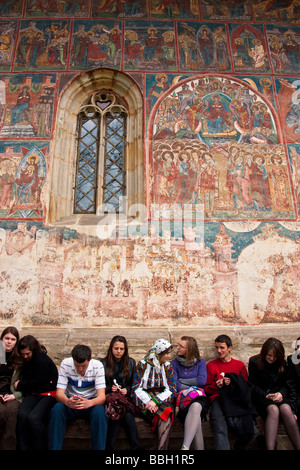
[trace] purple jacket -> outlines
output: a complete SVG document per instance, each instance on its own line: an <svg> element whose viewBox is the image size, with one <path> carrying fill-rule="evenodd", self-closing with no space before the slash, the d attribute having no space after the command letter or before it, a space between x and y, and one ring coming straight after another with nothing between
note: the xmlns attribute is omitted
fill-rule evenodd
<svg viewBox="0 0 300 470"><path fill-rule="evenodd" d="M196 386L202 388L205 386L207 377L206 364L205 360L201 359L191 366L187 367L182 364L175 358L171 363L173 367L176 383L178 393L182 390L191 386Z"/></svg>

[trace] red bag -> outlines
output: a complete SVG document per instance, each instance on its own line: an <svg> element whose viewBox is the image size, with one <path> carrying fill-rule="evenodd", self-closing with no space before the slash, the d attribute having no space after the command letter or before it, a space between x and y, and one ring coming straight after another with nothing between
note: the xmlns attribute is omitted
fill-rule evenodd
<svg viewBox="0 0 300 470"><path fill-rule="evenodd" d="M105 409L107 417L113 420L118 420L122 419L127 411L129 411L135 415L136 413L136 409L133 403L125 396L118 390L110 393L106 395Z"/></svg>

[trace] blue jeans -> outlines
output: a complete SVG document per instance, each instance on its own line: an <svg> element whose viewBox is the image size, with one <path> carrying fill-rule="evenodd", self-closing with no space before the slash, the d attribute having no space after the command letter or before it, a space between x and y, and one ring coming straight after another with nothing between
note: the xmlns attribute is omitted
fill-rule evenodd
<svg viewBox="0 0 300 470"><path fill-rule="evenodd" d="M216 450L230 450L230 446L228 438L228 431L226 419L223 412L219 397L212 402L212 407L211 407L209 419L213 429L215 438L215 444Z"/></svg>
<svg viewBox="0 0 300 470"><path fill-rule="evenodd" d="M105 450L107 430L107 417L106 417L104 405L96 405L84 410L74 410L59 402L51 409L49 428L49 450L60 450L62 449L67 423L76 419L84 419L89 422L90 426L92 449L95 450Z"/></svg>

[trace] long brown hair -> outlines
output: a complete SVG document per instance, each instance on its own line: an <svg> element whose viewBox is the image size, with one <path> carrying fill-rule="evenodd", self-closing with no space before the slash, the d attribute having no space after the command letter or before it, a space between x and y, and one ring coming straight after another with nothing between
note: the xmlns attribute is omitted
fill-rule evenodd
<svg viewBox="0 0 300 470"><path fill-rule="evenodd" d="M195 338L191 336L182 336L180 340L188 342L187 343L187 352L185 355L186 364L193 360L195 359L200 360L200 354L197 342Z"/></svg>
<svg viewBox="0 0 300 470"><path fill-rule="evenodd" d="M125 337L120 335L117 335L112 338L105 358L104 358L106 362L106 371L105 373L107 377L113 376L114 371L115 369L116 361L114 356L112 352L113 345L117 342L120 342L124 344L124 353L121 359L122 371L122 376L124 379L127 375L129 370L129 358L127 341Z"/></svg>
<svg viewBox="0 0 300 470"><path fill-rule="evenodd" d="M257 358L257 362L258 366L259 369L263 369L265 364L265 359L269 351L272 350L274 353L276 357L276 361L278 362L278 372L281 373L284 371L285 359L285 350L283 345L281 341L275 338L271 337L266 340L262 346L261 350Z"/></svg>
<svg viewBox="0 0 300 470"><path fill-rule="evenodd" d="M28 349L34 354L37 352L39 352L47 354L47 349L42 345L40 343L34 336L30 335L25 335L27 336L22 337L20 341L19 340L18 348L19 354L21 350L29 348Z"/></svg>
<svg viewBox="0 0 300 470"><path fill-rule="evenodd" d="M12 351L9 362L9 368L13 368L18 367L22 363L22 359L19 354L18 351L18 345L20 337L19 332L17 328L13 326L10 326L5 328L2 332L1 337L1 341L4 337L6 335L9 333L13 335L16 339L16 343Z"/></svg>

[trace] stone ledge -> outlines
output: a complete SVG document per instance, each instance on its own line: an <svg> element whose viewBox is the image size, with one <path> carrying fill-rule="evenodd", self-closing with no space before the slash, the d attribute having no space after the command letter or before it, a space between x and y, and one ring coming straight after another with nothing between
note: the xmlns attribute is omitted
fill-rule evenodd
<svg viewBox="0 0 300 470"><path fill-rule="evenodd" d="M68 424L63 450L89 450L91 449L89 424L81 418ZM137 417L136 419L139 435L140 445L143 450L157 450L157 440L156 436L151 430L151 426L141 418ZM179 450L182 444L183 434L183 424L176 418L170 431L169 450ZM264 422L259 416L256 422L256 426L259 432L257 437L253 444L249 447L249 450L264 450ZM209 420L202 423L205 446L205 450L214 450L214 435ZM277 441L277 450L294 450L287 436L283 425L281 423L279 426ZM121 450L130 450L126 436L125 430L120 425L117 440L116 451ZM233 449L234 440L234 436L229 432L230 442Z"/></svg>
<svg viewBox="0 0 300 470"><path fill-rule="evenodd" d="M25 325L19 328L20 335L32 334L46 347L49 355L58 366L65 357L70 356L73 346L78 343L87 344L92 348L94 358L101 359L106 354L111 338L118 334L124 335L128 342L130 356L139 361L158 338L165 337L175 346L182 335L190 335L195 337L198 343L201 355L207 362L215 358L215 352L214 339L221 333L227 334L232 338L233 344L232 356L243 361L247 365L250 357L259 352L264 341L271 336L278 338L283 342L287 355L293 353L293 343L296 338L295 334L300 328L300 322L291 324L280 324L242 325L221 325L197 327L193 329L189 327L181 326L155 328L143 327L88 327L84 328L55 326L33 326ZM1 322L0 331L11 324L7 322Z"/></svg>

